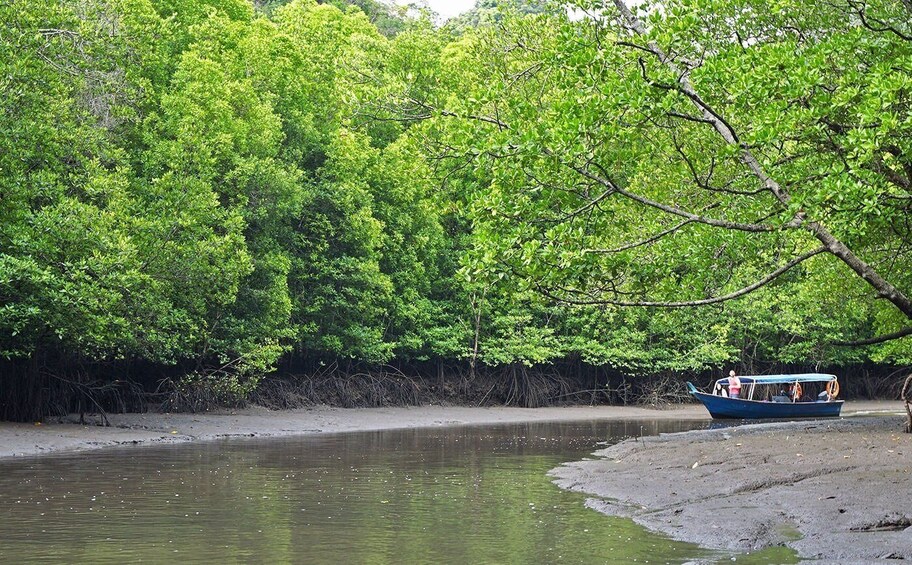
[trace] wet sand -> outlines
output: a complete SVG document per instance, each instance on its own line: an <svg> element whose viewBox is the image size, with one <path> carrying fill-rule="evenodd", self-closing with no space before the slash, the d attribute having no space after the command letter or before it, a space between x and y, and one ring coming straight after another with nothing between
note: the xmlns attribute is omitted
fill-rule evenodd
<svg viewBox="0 0 912 565"><path fill-rule="evenodd" d="M901 402L845 404L844 418L816 421L762 424L663 435L629 440L595 453L598 459L567 464L552 471L561 487L594 495L587 504L607 514L629 517L648 528L707 547L743 550L753 550L776 545L790 545L803 559L814 559L813 563L895 563L897 559L912 559L912 435L903 433L905 415Z"/></svg>

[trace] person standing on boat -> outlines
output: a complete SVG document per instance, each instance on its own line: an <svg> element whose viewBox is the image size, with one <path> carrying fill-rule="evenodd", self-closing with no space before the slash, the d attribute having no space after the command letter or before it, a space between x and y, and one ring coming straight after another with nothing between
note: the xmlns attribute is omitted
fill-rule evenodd
<svg viewBox="0 0 912 565"><path fill-rule="evenodd" d="M729 398L739 398L740 394L741 386L740 380L733 369L729 372L728 385Z"/></svg>

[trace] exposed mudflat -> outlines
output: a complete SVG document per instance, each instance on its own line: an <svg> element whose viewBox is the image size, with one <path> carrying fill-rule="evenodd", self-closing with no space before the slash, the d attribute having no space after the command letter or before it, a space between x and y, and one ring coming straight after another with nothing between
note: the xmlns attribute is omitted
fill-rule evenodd
<svg viewBox="0 0 912 565"><path fill-rule="evenodd" d="M274 411L258 408L199 413L109 414L110 427L101 426L101 418L96 415L86 416L86 424L78 424L78 414L60 421L29 424L0 423L0 458L27 456L54 452L89 450L108 446L164 444L235 437L271 437L408 428L546 421L559 421L613 419L709 419L702 406L690 405L679 409L661 410L633 407L585 406L530 409L499 407L449 407L433 406L347 409L327 407Z"/></svg>
<svg viewBox="0 0 912 565"><path fill-rule="evenodd" d="M592 494L589 505L607 514L629 517L648 528L708 547L749 550L786 544L814 563L894 563L899 559L912 559L912 434L903 433L905 415L900 402L876 404L847 403L843 411L849 418L814 421L758 424L632 439L594 453L598 459L567 464L552 471L561 487Z"/></svg>

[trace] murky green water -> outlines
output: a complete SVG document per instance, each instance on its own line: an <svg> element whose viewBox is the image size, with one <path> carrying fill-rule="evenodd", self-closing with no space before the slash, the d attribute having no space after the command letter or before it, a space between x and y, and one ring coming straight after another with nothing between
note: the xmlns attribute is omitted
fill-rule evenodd
<svg viewBox="0 0 912 565"><path fill-rule="evenodd" d="M671 563L704 562L779 563L793 560L788 552L742 555L718 554L652 534L626 520L608 518L584 507L582 495L561 491L545 474L561 462L583 458L603 444L625 437L706 426L706 422L586 422L390 431L329 435L282 440L225 441L163 448L134 448L2 462L0 471L0 561L7 563L36 562L80 563L169 562L208 563L466 563Z"/></svg>

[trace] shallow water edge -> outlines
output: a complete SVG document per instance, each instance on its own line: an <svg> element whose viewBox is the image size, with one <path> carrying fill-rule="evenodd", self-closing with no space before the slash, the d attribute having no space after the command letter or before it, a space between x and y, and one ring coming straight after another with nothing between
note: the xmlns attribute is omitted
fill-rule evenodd
<svg viewBox="0 0 912 565"><path fill-rule="evenodd" d="M101 427L101 417L86 415L87 425L79 424L77 415L63 422L26 424L0 422L0 458L31 456L51 453L81 451L118 446L163 445L235 437L276 437L299 436L327 433L507 423L588 420L651 420L710 419L702 405L692 404L664 410L627 406L582 406L537 408L430 406L344 409L325 406L303 409L276 411L259 408L193 413L109 414L110 427ZM842 412L846 415L865 413L903 413L902 403L898 401L849 401Z"/></svg>

